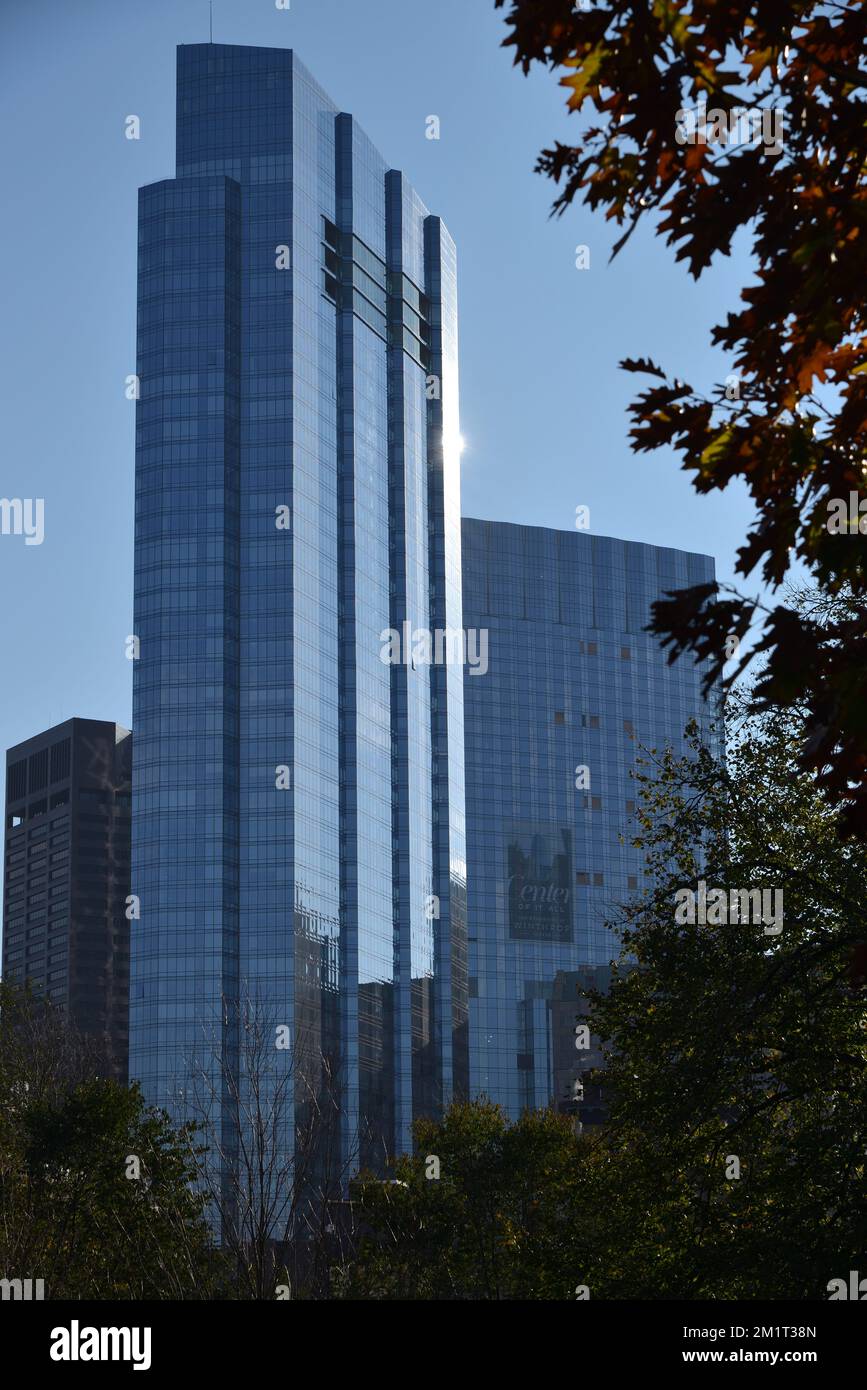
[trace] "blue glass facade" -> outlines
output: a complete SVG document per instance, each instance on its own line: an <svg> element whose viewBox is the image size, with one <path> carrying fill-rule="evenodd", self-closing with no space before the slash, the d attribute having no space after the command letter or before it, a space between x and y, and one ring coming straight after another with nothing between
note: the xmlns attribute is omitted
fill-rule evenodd
<svg viewBox="0 0 867 1390"><path fill-rule="evenodd" d="M712 711L699 692L703 668L686 659L669 666L655 639L645 632L652 601L666 591L713 580L713 560L705 556L585 534L465 519L462 526L464 623L488 633L488 671L465 672L466 774L470 1004L470 1091L498 1101L513 1118L528 1108L562 1102L557 1086L561 998L557 976L603 968L617 953L616 941L604 925L613 908L641 887L640 853L619 839L628 833L637 790L629 777L639 746L684 748L683 727L695 715L711 742Z"/></svg>
<svg viewBox="0 0 867 1390"><path fill-rule="evenodd" d="M205 44L178 49L177 174L140 192L135 627L140 646L134 681L133 891L142 903L131 959L130 1070L151 1100L183 1115L192 1061L201 1070L205 1035L216 1094L226 1073L245 1079L237 1010L250 1000L291 1033L294 1046L271 1061L296 1068L294 1113L286 1120L285 1149L328 1068L339 1079L346 1153L361 1135L361 1162L409 1144L413 1118L434 1111L468 1083L462 669L383 662L382 631L398 627L461 626L459 460L455 247L446 229L376 151L352 117L340 113L291 51Z"/></svg>

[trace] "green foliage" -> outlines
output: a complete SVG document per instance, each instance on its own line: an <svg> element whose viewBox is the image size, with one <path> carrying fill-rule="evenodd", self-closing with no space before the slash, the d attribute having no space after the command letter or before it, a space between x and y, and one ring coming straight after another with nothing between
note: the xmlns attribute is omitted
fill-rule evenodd
<svg viewBox="0 0 867 1390"><path fill-rule="evenodd" d="M6 1277L43 1278L48 1299L130 1299L203 1298L220 1296L223 1269L212 1249L201 1198L193 1188L198 1166L190 1134L174 1132L164 1114L145 1108L138 1087L128 1089L89 1074L87 1048L49 1007L6 986L0 986L0 1272Z"/></svg>
<svg viewBox="0 0 867 1390"><path fill-rule="evenodd" d="M545 1111L511 1125L488 1103L454 1106L440 1125L426 1123L417 1129L417 1155L397 1163L398 1184L362 1183L358 1199L370 1232L349 1282L349 1296L388 1298L572 1298L583 1283L593 1299L825 1299L829 1280L867 1266L867 903L867 850L859 841L840 842L833 804L797 762L802 729L797 709L752 715L748 697L731 698L728 761L717 763L693 731L688 756L648 751L638 769L642 803L634 841L646 859L647 885L616 922L623 948L608 995L591 995L590 1030L604 1040L605 1070L601 1075L611 1119L601 1130L574 1137L568 1121ZM691 925L675 921L676 892L704 881L710 888L783 890L783 930L776 936L753 920ZM440 1157L440 1181L425 1178L425 1158Z"/></svg>
<svg viewBox="0 0 867 1390"><path fill-rule="evenodd" d="M623 1284L606 1277L607 1252L599 1263L598 1286L618 1296L733 1298L823 1298L829 1279L863 1262L867 1236L864 1184L867 1149L867 1046L864 963L867 911L863 893L867 852L860 843L839 843L833 806L797 763L801 725L796 710L750 716L747 699L732 701L733 736L725 768L715 762L694 735L693 756L678 760L668 751L642 768L643 807L635 844L645 852L651 885L620 922L624 951L610 994L595 997L591 1025L604 1038L612 1121L604 1142L625 1194L632 1249ZM761 923L680 924L675 921L675 891L702 880L712 887L783 889L784 919L780 936L766 935ZM741 1177L726 1178L728 1156L739 1158Z"/></svg>
<svg viewBox="0 0 867 1390"><path fill-rule="evenodd" d="M580 1254L574 1215L579 1168L579 1145L570 1120L547 1111L528 1113L511 1125L493 1103L454 1104L440 1123L422 1121L415 1127L417 1154L400 1158L395 1165L395 1180L384 1183L366 1175L359 1179L354 1194L357 1217L369 1230L344 1290L344 1297L360 1299L529 1299L573 1297ZM439 1178L426 1177L429 1156L439 1159Z"/></svg>

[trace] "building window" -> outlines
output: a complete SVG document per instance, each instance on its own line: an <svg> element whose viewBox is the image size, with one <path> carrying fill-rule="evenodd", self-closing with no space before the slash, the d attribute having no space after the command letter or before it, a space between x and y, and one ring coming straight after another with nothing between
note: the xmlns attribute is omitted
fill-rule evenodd
<svg viewBox="0 0 867 1390"><path fill-rule="evenodd" d="M9 801L15 801L23 799L26 795L27 767L27 761L24 759L9 766L7 777L7 797Z"/></svg>
<svg viewBox="0 0 867 1390"><path fill-rule="evenodd" d="M70 739L66 739L52 746L50 752L50 781L54 783L68 778L70 772L71 744Z"/></svg>
<svg viewBox="0 0 867 1390"><path fill-rule="evenodd" d="M30 756L29 761L29 792L41 790L47 786L49 769L49 750L46 748Z"/></svg>

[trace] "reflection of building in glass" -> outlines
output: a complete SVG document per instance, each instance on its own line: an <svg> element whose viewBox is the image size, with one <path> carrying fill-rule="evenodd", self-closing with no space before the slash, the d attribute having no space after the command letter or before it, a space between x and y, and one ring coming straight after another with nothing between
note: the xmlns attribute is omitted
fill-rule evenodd
<svg viewBox="0 0 867 1390"><path fill-rule="evenodd" d="M380 660L384 629L461 629L456 266L453 240L399 172L389 168L351 116L341 114L291 51L203 43L178 51L177 176L143 188L140 195L135 630L141 645L135 668L134 888L143 906L132 959L131 1070L150 1100L183 1111L192 1057L201 1057L203 1033L214 1040L209 1080L219 1097L221 1070L244 1070L236 1004L248 999L293 1037L294 1050L275 1054L274 1068L301 1056L295 1119L333 1062L340 1080L346 1149L359 1129L374 1131L363 1159L409 1144L411 1121L467 1085L467 1038L462 673L460 665L389 665Z"/></svg>
<svg viewBox="0 0 867 1390"><path fill-rule="evenodd" d="M464 622L469 627L488 630L488 672L465 677L470 976L470 1089L500 1102L514 1117L524 1108L562 1102L566 1071L560 1054L564 1012L578 1012L556 981L587 967L605 966L618 950L605 924L619 904L641 887L642 864L628 837L637 793L629 775L639 746L684 748L683 730L692 715L707 729L712 716L699 691L704 668L686 660L670 666L655 639L645 632L652 602L664 592L713 579L713 561L705 556L579 533L464 519L462 530Z"/></svg>
<svg viewBox="0 0 867 1390"><path fill-rule="evenodd" d="M34 992L65 1013L75 1027L94 1040L100 1049L106 1074L125 1082L127 1074L130 923L126 915L130 881L130 837L132 738L129 731L111 722L73 718L10 749L7 754L3 956L3 978L10 982L28 981Z"/></svg>
<svg viewBox="0 0 867 1390"><path fill-rule="evenodd" d="M550 829L516 824L509 832L507 847L509 933L514 939L543 939L571 943L573 935L571 830L565 829L555 832Z"/></svg>
<svg viewBox="0 0 867 1390"><path fill-rule="evenodd" d="M589 1080L590 1073L604 1065L600 1041L595 1035L584 1036L590 1025L582 1024L589 1011L588 993L593 990L603 994L610 985L611 970L607 965L557 973L553 981L548 1007L552 1077L551 1104L559 1113L572 1115L583 1126L601 1124L605 1118L605 1103L600 1084Z"/></svg>

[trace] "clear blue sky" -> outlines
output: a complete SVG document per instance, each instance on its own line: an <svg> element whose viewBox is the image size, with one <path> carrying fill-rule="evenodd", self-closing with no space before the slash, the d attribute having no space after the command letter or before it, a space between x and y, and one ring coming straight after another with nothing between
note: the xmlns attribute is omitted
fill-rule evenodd
<svg viewBox="0 0 867 1390"><path fill-rule="evenodd" d="M673 456L633 457L628 447L625 408L639 380L616 369L623 355L649 355L698 386L722 379L731 366L708 349L709 327L733 307L747 269L745 248L695 285L648 228L608 267L609 229L583 208L550 222L553 185L532 171L539 148L573 129L557 79L540 70L525 80L500 45L507 26L491 0L291 0L290 11L278 11L272 0L214 0L214 37L217 42L293 47L336 102L357 117L391 165L404 170L430 208L444 217L459 247L464 514L571 529L577 504L589 504L593 532L714 554L725 581L752 513L744 490L699 499ZM175 45L208 39L208 0L73 0L4 0L0 12L0 86L5 204L0 283L3 307L0 497L45 498L45 543L27 548L20 537L0 536L0 750L72 715L130 722L131 666L123 652L131 628L134 408L124 397L124 378L134 370L137 188L174 173ZM576 244L591 247L590 271L575 270ZM128 114L140 116L142 139L123 138ZM441 119L440 142L424 138L427 115Z"/></svg>

